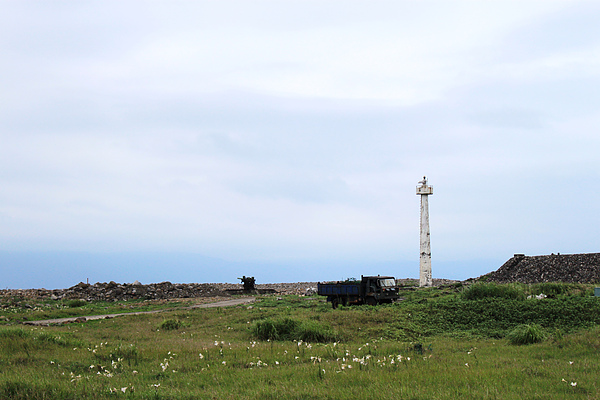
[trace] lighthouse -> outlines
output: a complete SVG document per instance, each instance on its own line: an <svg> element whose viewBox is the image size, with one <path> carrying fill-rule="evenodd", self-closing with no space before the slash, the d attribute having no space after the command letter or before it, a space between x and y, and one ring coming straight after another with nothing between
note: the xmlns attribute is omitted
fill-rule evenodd
<svg viewBox="0 0 600 400"><path fill-rule="evenodd" d="M426 177L424 176L422 181L419 182L420 185L416 187L416 194L421 196L420 219L420 287L428 287L432 286L431 250L430 243L429 213L428 204L428 196L433 194L433 187L428 185Z"/></svg>

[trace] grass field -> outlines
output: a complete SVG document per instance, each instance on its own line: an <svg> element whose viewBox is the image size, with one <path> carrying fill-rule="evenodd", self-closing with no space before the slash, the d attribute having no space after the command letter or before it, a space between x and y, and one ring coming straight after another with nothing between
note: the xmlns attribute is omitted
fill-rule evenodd
<svg viewBox="0 0 600 400"><path fill-rule="evenodd" d="M79 324L33 328L6 322L0 328L0 399L398 399L600 399L600 299L593 297L590 286L576 285L536 286L488 284L465 290L459 284L454 287L408 290L404 294L405 300L392 305L330 308L320 297L262 296L252 306L168 311L163 313L122 317ZM35 311L36 306L10 314L22 318ZM515 336L533 344L517 345L511 338ZM545 299L527 298L542 291L549 295Z"/></svg>

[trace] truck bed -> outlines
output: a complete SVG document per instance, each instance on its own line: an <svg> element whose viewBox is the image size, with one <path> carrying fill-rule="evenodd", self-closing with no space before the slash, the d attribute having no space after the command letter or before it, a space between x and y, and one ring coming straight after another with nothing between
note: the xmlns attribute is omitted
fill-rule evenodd
<svg viewBox="0 0 600 400"><path fill-rule="evenodd" d="M319 295L329 296L342 295L354 295L358 296L360 292L360 284L348 284L346 283L342 284L338 283L336 284L318 284L317 291Z"/></svg>

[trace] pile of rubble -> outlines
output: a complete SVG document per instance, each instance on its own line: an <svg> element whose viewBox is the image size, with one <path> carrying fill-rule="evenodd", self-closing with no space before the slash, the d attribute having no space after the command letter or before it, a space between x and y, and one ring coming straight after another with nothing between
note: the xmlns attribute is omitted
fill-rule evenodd
<svg viewBox="0 0 600 400"><path fill-rule="evenodd" d="M81 282L67 289L34 289L0 290L0 298L13 298L67 300L78 299L88 301L120 301L137 299L152 300L162 300L186 298L219 297L230 297L231 293L242 292L243 284L221 283L177 283L165 282L143 285L137 281L132 284L112 282L90 284ZM298 282L294 283L280 283L260 284L256 285L257 292L271 292L280 295L311 295L316 293L317 282ZM398 279L397 284L401 286L418 286L418 279ZM433 279L434 286L447 285L458 281L440 279Z"/></svg>
<svg viewBox="0 0 600 400"><path fill-rule="evenodd" d="M516 254L497 270L486 275L488 281L502 283L518 282L525 283L559 282L578 283L596 283L600 282L600 253L590 253L588 254L574 254L566 255L556 254L537 256L526 256L522 254Z"/></svg>
<svg viewBox="0 0 600 400"><path fill-rule="evenodd" d="M211 284L173 284L169 282L165 282L153 284L143 285L138 282L131 284L120 284L112 281L108 283L102 283L88 284L82 282L74 286L67 289L56 289L52 290L40 289L18 290L4 290L2 295L7 296L15 296L29 298L49 298L54 300L65 299L79 299L89 301L118 301L136 299L165 299L182 298L228 296L223 291Z"/></svg>
<svg viewBox="0 0 600 400"><path fill-rule="evenodd" d="M160 300L167 299L211 297L230 297L228 290L243 289L241 284L206 283L200 284L196 283L178 284L167 282L143 285L137 281L131 284L120 284L112 281L108 283L87 284L82 282L70 288L49 290L45 289L8 290L0 290L0 297L14 297L36 299L51 299L55 300L68 299L79 299L89 301L119 301L135 299ZM263 284L256 285L256 289L272 289L279 294L306 294L308 288L316 288L316 283L308 282L295 283Z"/></svg>

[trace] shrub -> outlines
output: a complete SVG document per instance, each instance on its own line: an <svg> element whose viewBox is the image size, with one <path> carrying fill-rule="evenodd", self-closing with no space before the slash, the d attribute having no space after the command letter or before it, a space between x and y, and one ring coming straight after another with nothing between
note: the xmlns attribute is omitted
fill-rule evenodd
<svg viewBox="0 0 600 400"><path fill-rule="evenodd" d="M533 285L531 289L532 294L536 295L537 294L544 294L548 296L554 296L562 294L567 292L571 289L568 285L560 283L554 282L549 282L545 283L541 283Z"/></svg>
<svg viewBox="0 0 600 400"><path fill-rule="evenodd" d="M315 321L308 321L300 325L300 329L298 333L298 339L308 342L317 342L321 343L337 341L337 336L333 330L328 326L320 324Z"/></svg>
<svg viewBox="0 0 600 400"><path fill-rule="evenodd" d="M507 338L511 344L518 345L532 344L540 342L545 339L545 335L540 325L534 324L531 325L527 324L523 324L518 326L507 335Z"/></svg>
<svg viewBox="0 0 600 400"><path fill-rule="evenodd" d="M186 325L182 321L175 319L166 319L168 320L163 320L159 325L159 330L163 330L167 331L172 330L176 330Z"/></svg>
<svg viewBox="0 0 600 400"><path fill-rule="evenodd" d="M300 323L294 319L288 318L281 319L268 319L261 321L257 321L254 327L254 333L260 340L294 340L294 337Z"/></svg>
<svg viewBox="0 0 600 400"><path fill-rule="evenodd" d="M256 322L253 328L253 332L256 337L262 340L300 340L308 342L331 342L337 340L337 334L331 328L316 321L308 321L302 322L289 318L283 318L281 319L268 319Z"/></svg>
<svg viewBox="0 0 600 400"><path fill-rule="evenodd" d="M463 298L470 300L474 300L493 297L491 298L517 299L524 299L525 295L522 287L517 285L509 284L483 283L476 283L466 288L462 293Z"/></svg>

